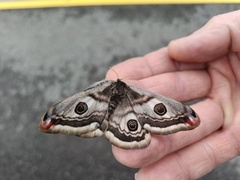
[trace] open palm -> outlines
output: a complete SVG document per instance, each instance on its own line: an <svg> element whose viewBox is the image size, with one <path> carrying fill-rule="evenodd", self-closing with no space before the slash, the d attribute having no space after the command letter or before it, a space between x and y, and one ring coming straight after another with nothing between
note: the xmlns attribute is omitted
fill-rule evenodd
<svg viewBox="0 0 240 180"><path fill-rule="evenodd" d="M127 166L141 168L135 177L138 179L196 179L204 175L220 164L240 154L240 65L240 11L236 11L231 13L220 15L213 18L202 28L191 35L187 37L173 41L166 47L141 57L130 59L113 67L114 71L110 70L107 74L107 79L116 79L115 70L119 77L124 79L126 82L150 91L170 97L179 101L188 101L196 99L201 99L199 102L191 106L197 113L201 120L201 125L192 131L178 133L165 136L152 135L152 139L150 144L147 148L130 150L122 149L113 146L113 152L117 160Z"/></svg>

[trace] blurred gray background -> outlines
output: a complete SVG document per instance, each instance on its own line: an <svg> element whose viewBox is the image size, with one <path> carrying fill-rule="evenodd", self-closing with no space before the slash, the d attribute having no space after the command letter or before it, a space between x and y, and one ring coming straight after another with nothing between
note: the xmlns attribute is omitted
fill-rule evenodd
<svg viewBox="0 0 240 180"><path fill-rule="evenodd" d="M112 180L133 179L137 169L132 169L125 167L116 161L112 154L110 145L104 137L91 139L85 139L72 136L42 134L38 128L39 119L50 106L72 94L82 90L95 81L103 79L107 70L115 64L131 57L140 56L165 46L173 39L188 35L202 26L214 15L239 9L240 5L153 5L155 6L81 7L45 9L0 11L0 111L1 115L0 122L0 180L16 180L20 179L33 180L50 180L54 179L62 180L66 179L75 180L90 180L94 179L103 180L108 179ZM229 179L240 179L240 158L237 158L220 166L204 177L203 180L218 179L222 180Z"/></svg>

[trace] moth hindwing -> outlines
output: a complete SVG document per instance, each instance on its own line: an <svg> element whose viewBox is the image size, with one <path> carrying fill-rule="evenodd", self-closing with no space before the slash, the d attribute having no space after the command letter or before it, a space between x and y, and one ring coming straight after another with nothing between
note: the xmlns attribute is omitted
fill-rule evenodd
<svg viewBox="0 0 240 180"><path fill-rule="evenodd" d="M143 90L139 88L129 85L118 79L117 81L104 80L94 84L85 90L66 99L50 108L50 109L41 119L40 124L40 128L43 132L52 133L60 133L71 134L83 137L95 137L105 134L106 137L112 144L121 148L144 148L148 146L151 140L150 132L160 135L164 135L180 131L191 130L195 128L200 124L200 120L197 114L189 107L172 99Z"/></svg>

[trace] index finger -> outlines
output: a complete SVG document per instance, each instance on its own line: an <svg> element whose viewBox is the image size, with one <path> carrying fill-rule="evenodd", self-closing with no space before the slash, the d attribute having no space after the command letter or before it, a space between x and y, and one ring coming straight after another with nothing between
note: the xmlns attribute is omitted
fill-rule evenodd
<svg viewBox="0 0 240 180"><path fill-rule="evenodd" d="M205 64L199 63L182 63L175 61L171 58L169 57L167 48L163 48L156 51L150 53L142 57L138 57L127 60L114 66L108 71L106 75L106 79L114 79L118 78L120 79L139 80L160 74L164 73L171 72L186 70L196 70L203 69L205 68Z"/></svg>

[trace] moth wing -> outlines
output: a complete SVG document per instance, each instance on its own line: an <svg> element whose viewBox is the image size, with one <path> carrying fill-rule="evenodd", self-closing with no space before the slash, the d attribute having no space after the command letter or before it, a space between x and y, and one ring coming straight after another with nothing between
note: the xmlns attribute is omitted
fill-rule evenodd
<svg viewBox="0 0 240 180"><path fill-rule="evenodd" d="M101 81L94 84L82 92L78 93L58 103L52 107L50 109L40 120L40 128L43 132L52 133L57 133L72 134L85 137L93 137L102 135L106 128L108 124L104 120L107 113L109 100L108 96L101 93L105 89L107 95L108 88L110 90L111 84L115 81Z"/></svg>
<svg viewBox="0 0 240 180"><path fill-rule="evenodd" d="M197 115L190 107L186 106L181 103L169 98L146 91L133 86L128 86L126 94L126 98L118 106L115 110L113 114L109 119L109 125L105 135L110 142L115 145L122 148L144 148L148 146L151 140L151 133L162 135L173 133L180 131L189 130L193 129L199 125L200 121Z"/></svg>
<svg viewBox="0 0 240 180"><path fill-rule="evenodd" d="M174 133L180 131L191 130L195 128L200 124L200 120L198 116L193 109L177 101L167 97L161 95L157 95L153 93L146 91L140 89L136 87L130 86L132 90L140 95L137 99L135 98L131 100L134 105L134 110L138 116L138 120L143 124L144 129L152 133L163 135L168 134Z"/></svg>

